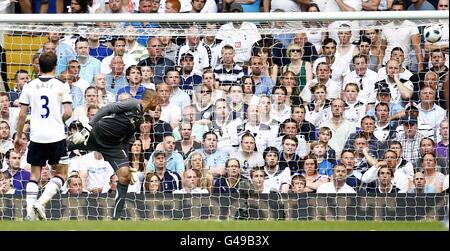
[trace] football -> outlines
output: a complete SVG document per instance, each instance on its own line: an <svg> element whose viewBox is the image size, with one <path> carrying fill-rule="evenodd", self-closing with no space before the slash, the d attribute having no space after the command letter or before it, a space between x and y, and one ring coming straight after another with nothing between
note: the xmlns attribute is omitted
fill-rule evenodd
<svg viewBox="0 0 450 251"><path fill-rule="evenodd" d="M424 30L424 36L426 41L430 43L434 43L438 42L441 38L442 34L442 26L440 25L435 24L433 25L428 25Z"/></svg>

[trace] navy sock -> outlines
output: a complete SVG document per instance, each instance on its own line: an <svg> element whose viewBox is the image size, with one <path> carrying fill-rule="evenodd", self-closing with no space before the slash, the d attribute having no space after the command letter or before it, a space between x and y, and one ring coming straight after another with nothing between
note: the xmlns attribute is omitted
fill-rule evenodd
<svg viewBox="0 0 450 251"><path fill-rule="evenodd" d="M115 199L114 207L113 210L113 214L112 216L113 220L117 220L120 218L123 208L125 204L125 200L128 188L128 185L124 185L120 183L118 183L117 188Z"/></svg>

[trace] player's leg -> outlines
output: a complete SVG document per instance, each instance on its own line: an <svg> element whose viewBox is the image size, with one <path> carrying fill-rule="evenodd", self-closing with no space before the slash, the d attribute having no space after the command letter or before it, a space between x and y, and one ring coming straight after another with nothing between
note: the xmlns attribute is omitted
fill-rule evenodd
<svg viewBox="0 0 450 251"><path fill-rule="evenodd" d="M35 219L35 214L33 208L34 203L36 203L38 195L39 190L39 186L38 183L40 179L41 175L41 166L31 166L31 171L30 180L27 184L26 189L26 209L27 215L25 219L30 221Z"/></svg>
<svg viewBox="0 0 450 251"><path fill-rule="evenodd" d="M31 165L31 171L30 180L26 186L26 190L27 216L25 220L35 220L35 214L33 209L33 205L37 202L37 200L39 189L38 183L40 179L41 175L41 167L46 165L47 160L45 156L46 149L46 144L42 144L31 141L28 146L27 162Z"/></svg>
<svg viewBox="0 0 450 251"><path fill-rule="evenodd" d="M55 194L59 192L64 183L67 178L68 168L68 161L66 139L55 143L46 144L46 150L44 156L46 155L48 160L48 164L52 165L53 176L47 184L42 194L35 204L34 202L33 208L40 219L46 219L45 210L45 206Z"/></svg>
<svg viewBox="0 0 450 251"><path fill-rule="evenodd" d="M108 161L111 162L109 163L114 162L116 167L115 167L111 164L116 171L116 175L118 176L118 181L117 188L114 205L112 216L113 220L118 220L121 216L125 203L126 196L128 188L131 178L131 174L129 168L129 164L128 160L117 160L115 161Z"/></svg>
<svg viewBox="0 0 450 251"><path fill-rule="evenodd" d="M55 194L59 192L64 183L67 178L68 166L67 164L55 164L51 165L54 172L54 176L50 180L45 187L45 189L40 197L34 205L34 210L38 212L38 217L45 220L45 205L53 198Z"/></svg>

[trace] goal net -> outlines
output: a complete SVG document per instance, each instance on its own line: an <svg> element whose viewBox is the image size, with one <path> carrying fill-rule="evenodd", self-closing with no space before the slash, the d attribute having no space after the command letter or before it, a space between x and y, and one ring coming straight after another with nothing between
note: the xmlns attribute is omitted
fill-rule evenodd
<svg viewBox="0 0 450 251"><path fill-rule="evenodd" d="M54 76L70 86L74 112L66 124L68 136L78 131L106 104L130 98L139 98L145 88L157 90L161 105L144 116L142 123L124 148L129 152L131 166L138 170L139 182L129 186L123 217L127 219L176 219L407 220L442 220L448 213L448 104L444 94L448 89L448 12L421 12L293 13L219 14L94 15L1 15L0 20L1 71L0 90L2 101L0 134L1 138L2 170L0 174L0 219L22 220L26 213L25 188L30 176L30 167L26 160L29 135L22 138L20 152L12 149L20 106L19 97L23 86L39 75L39 55L52 50L59 57ZM71 151L68 179L61 192L46 205L47 218L65 220L77 219L110 220L118 177L99 152ZM44 187L52 175L51 167L42 167L40 187Z"/></svg>

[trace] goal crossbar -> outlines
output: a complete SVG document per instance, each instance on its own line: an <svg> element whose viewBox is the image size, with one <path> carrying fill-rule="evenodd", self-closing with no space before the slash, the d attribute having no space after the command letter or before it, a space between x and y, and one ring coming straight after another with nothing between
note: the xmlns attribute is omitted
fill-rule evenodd
<svg viewBox="0 0 450 251"><path fill-rule="evenodd" d="M227 21L306 21L320 20L325 21L350 20L400 20L407 19L411 20L426 19L449 19L449 12L445 11L413 11L395 12L385 11L367 12L362 12L311 12L263 13L187 13L169 14L165 13L157 14L84 14L65 15L49 14L4 14L0 15L0 23L25 23L34 22L43 23L66 22L134 22L142 21L165 22L205 22L213 20L218 22Z"/></svg>

